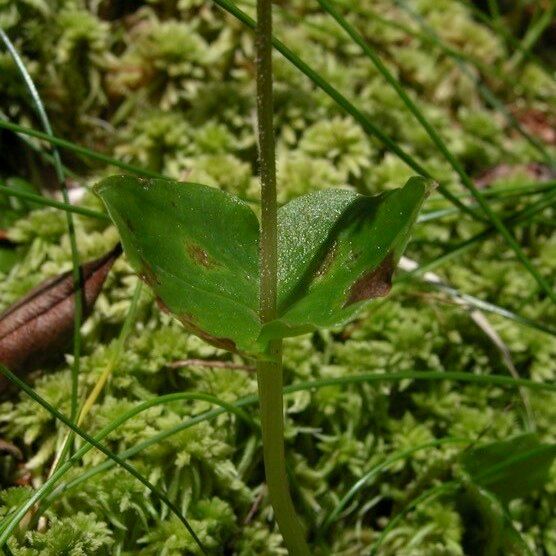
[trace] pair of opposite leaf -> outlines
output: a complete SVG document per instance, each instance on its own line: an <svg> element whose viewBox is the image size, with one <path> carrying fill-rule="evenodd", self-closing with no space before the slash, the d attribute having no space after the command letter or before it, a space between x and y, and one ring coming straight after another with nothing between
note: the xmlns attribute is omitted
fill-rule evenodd
<svg viewBox="0 0 556 556"><path fill-rule="evenodd" d="M259 221L250 206L236 197L208 186L156 179L141 179L128 176L113 176L102 181L95 188L117 227L128 259L136 272L153 289L162 305L182 322L187 329L215 346L255 357L265 357L269 340L302 334L318 328L335 326L346 322L370 299L387 294L391 286L391 276L404 248L428 189L426 179L412 177L403 188L372 197L357 194L348 190L330 189L299 197L278 210L278 318L262 326L259 317Z"/></svg>

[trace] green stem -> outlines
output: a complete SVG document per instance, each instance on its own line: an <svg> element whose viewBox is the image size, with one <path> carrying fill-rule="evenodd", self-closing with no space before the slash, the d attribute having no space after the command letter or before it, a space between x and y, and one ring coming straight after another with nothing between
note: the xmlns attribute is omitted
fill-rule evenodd
<svg viewBox="0 0 556 556"><path fill-rule="evenodd" d="M277 241L277 212L275 146L273 123L272 44L272 8L270 0L257 0L257 23L256 30L257 104L261 186L260 295L260 316L262 324L276 319L278 258ZM309 550L290 495L286 472L284 444L282 342L278 340L271 342L269 349L271 360L258 362L257 368L265 474L269 496L277 522L289 552L293 556L310 555Z"/></svg>
<svg viewBox="0 0 556 556"><path fill-rule="evenodd" d="M263 451L266 481L270 500L274 510L275 517L286 545L291 556L304 556L310 554L305 538L305 534L299 521L289 491L285 464L283 406L283 377L281 362L268 361L259 363L257 370Z"/></svg>

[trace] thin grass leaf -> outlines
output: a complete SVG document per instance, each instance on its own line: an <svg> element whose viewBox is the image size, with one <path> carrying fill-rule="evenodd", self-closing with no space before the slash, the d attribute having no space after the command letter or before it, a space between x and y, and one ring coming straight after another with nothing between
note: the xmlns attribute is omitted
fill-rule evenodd
<svg viewBox="0 0 556 556"><path fill-rule="evenodd" d="M468 311L470 317L494 345L500 353L503 361L511 376L515 378L519 378L519 374L515 366L509 349L500 336L485 316L482 311L471 307L459 297L453 298L458 305L465 307ZM530 430L534 430L536 426L534 415L529 399L528 392L524 389L520 387L520 392L525 412L525 425ZM410 271L418 267L416 262L404 256L400 262L400 268ZM427 283L434 284L443 284L443 280L437 275L433 273L428 272L424 274L424 279Z"/></svg>
<svg viewBox="0 0 556 556"><path fill-rule="evenodd" d="M413 276L430 271L460 255L470 250L471 248L492 236L496 232L495 228L491 226L480 232L468 239L449 249L443 254L429 262L422 264L419 268L412 272ZM542 198L532 203L517 213L512 215L504 221L507 227L511 227L525 223L535 215L556 203L556 191L551 191ZM396 279L398 282L402 282L410 278L404 275Z"/></svg>
<svg viewBox="0 0 556 556"><path fill-rule="evenodd" d="M535 321L508 309L480 299L476 297L464 293L454 288L442 283L429 284L435 289L442 291L457 301L461 301L470 307L499 316L538 331L548 334L552 336L556 336L556 327L550 324Z"/></svg>
<svg viewBox="0 0 556 556"><path fill-rule="evenodd" d="M523 379L517 380L509 377L498 375L471 375L467 373L425 371L423 372L408 372L385 374L372 373L334 379L326 379L297 384L289 386L284 389L285 394L337 385L338 386L363 382L373 382L377 381L396 382L408 379L441 380L452 380L510 386L514 387L523 386L533 389L543 389L556 392L556 384L545 384ZM227 408L208 411L152 438L120 454L121 460L130 457L170 436L206 420L212 419L232 409ZM458 487L457 483L448 483L425 493L415 500L391 521L381 536L382 539L399 521L408 512L414 507L429 498L429 494L436 496ZM111 468L116 464L112 461L108 461L89 470L66 485L59 491L52 494L56 497L76 487L96 474ZM258 400L257 396L248 396L228 405L238 408L256 404ZM498 472L500 466L485 470L485 473ZM129 414L137 412L140 408L134 408ZM157 400L152 400L146 403L157 404ZM182 396L188 394L172 394L171 396ZM376 549L382 541L377 541ZM122 423L126 416L121 416ZM502 465L511 464L513 460ZM48 502L53 502L51 496ZM523 453L520 457L527 457ZM162 397L157 399L162 402Z"/></svg>
<svg viewBox="0 0 556 556"><path fill-rule="evenodd" d="M489 88L476 78L467 65L466 61L458 57L453 57L463 74L467 76L474 84L481 97L493 108L502 114L505 118L510 126L514 129L538 151L546 162L551 165L554 163L554 157L548 152L543 144L526 131L520 123L506 107ZM425 33L429 35L438 45L448 48L432 27L414 10L403 0L394 0L397 5L414 19Z"/></svg>
<svg viewBox="0 0 556 556"><path fill-rule="evenodd" d="M556 7L553 2L547 6L545 10L541 10L541 14L537 20L533 19L520 44L521 47L513 55L508 64L509 70L513 70L521 64L524 59L526 59L546 30L552 23Z"/></svg>
<svg viewBox="0 0 556 556"><path fill-rule="evenodd" d="M406 507L390 520L373 545L370 552L371 556L376 555L378 550L388 535L401 521L409 512L426 502L452 492L456 492L461 486L459 482L453 481L430 488L408 504ZM513 534L519 538L521 545L526 547L527 553L531 554L530 550L521 535L514 527L511 519L506 512L502 510L502 515L504 519L504 524L508 526Z"/></svg>
<svg viewBox="0 0 556 556"><path fill-rule="evenodd" d="M39 154L42 158L52 165L55 163L55 159L53 155L46 151L39 145L24 134L19 134L18 136L23 143L32 150ZM71 177L77 177L77 174L65 165L62 165L65 175ZM0 109L0 120L7 120L8 118L6 114Z"/></svg>
<svg viewBox="0 0 556 556"><path fill-rule="evenodd" d="M457 50L444 42L440 42L433 37L423 32L408 26L398 21L385 18L375 11L365 6L359 5L356 13L372 19L388 27L396 29L403 32L411 37L434 46L442 52L450 57L463 60L476 67L481 73L490 75L494 72L496 78L505 83L510 84L514 83L509 76L496 67L486 64L480 59L472 55L462 51ZM337 1L336 3L353 11L353 6L349 6L344 2Z"/></svg>
<svg viewBox="0 0 556 556"><path fill-rule="evenodd" d="M142 287L142 282L138 282L135 288L134 294L128 311L117 340L115 350L113 351L108 363L103 371L92 390L86 399L79 413L78 421L78 425L82 424L85 418L96 401L121 356L126 341L130 333L132 325L135 319L139 300L141 295Z"/></svg>
<svg viewBox="0 0 556 556"><path fill-rule="evenodd" d="M57 147L63 148L69 151L83 156L89 159L94 160L119 168L137 176L166 179L162 174L154 172L120 161L109 156L87 148L78 145L70 141L65 140L56 136L41 132L27 127L12 123L0 118L0 129L5 129L21 135L33 137L47 142Z"/></svg>
<svg viewBox="0 0 556 556"><path fill-rule="evenodd" d="M4 183L0 181L0 194L9 197L13 197L34 202L40 205L59 209L65 211L96 219L110 222L110 218L104 213L83 207L81 207L54 200L43 196L14 189L9 187Z"/></svg>
<svg viewBox="0 0 556 556"><path fill-rule="evenodd" d="M487 0L487 3L490 14L491 14L491 18L495 20L499 20L501 16L501 15L497 0Z"/></svg>
<svg viewBox="0 0 556 556"><path fill-rule="evenodd" d="M357 496L362 489L373 479L390 466L398 461L405 459L409 456L419 451L449 444L468 444L472 441L469 439L453 437L448 437L420 444L405 450L396 452L388 457L382 462L376 465L355 482L345 495L340 500L335 507L325 518L316 535L322 537L333 523L337 520L341 513L352 499Z"/></svg>
<svg viewBox="0 0 556 556"><path fill-rule="evenodd" d="M137 405L109 423L94 436L95 440L100 442L125 422L135 417L141 413L155 406L174 403L178 401L203 401L222 407L221 413L229 412L236 416L254 430L258 430L258 424L236 404L232 404L219 399L209 394L184 392L170 394L150 399ZM86 453L94 447L90 443L86 443L51 477L34 493L32 500L28 500L17 509L18 516L28 510L35 504L48 498L47 502L41 506L39 514L44 512L51 501L71 489L70 485L74 483L75 479L66 485L62 485L54 492L56 485L70 468L78 463ZM106 460L117 465L113 459Z"/></svg>
<svg viewBox="0 0 556 556"><path fill-rule="evenodd" d="M80 273L80 260L72 212L66 212L66 217L72 260L72 274L74 291L80 294L75 296L73 330L73 359L71 367L72 373L71 417L74 421L77 417L78 403L78 385L81 351L81 335L80 330L83 317L83 302L81 292L83 285L83 279ZM42 125L47 135L53 136L52 127L39 94L25 65L11 41L4 31L0 28L0 38L5 45L15 63L29 93ZM65 175L58 149L53 151L54 166L64 202L69 205L69 196L65 180Z"/></svg>
<svg viewBox="0 0 556 556"><path fill-rule="evenodd" d="M431 488L427 490L404 507L394 518L390 519L387 525L383 530L371 548L370 553L371 556L376 555L378 550L388 535L405 516L412 510L423 503L431 500L445 494L456 491L459 487L459 483L453 482L449 482Z"/></svg>
<svg viewBox="0 0 556 556"><path fill-rule="evenodd" d="M511 198L535 195L547 191L549 192L556 189L556 180L550 180L545 182L528 184L522 186L518 186L505 188L497 188L489 189L483 192L484 197L492 198L495 201L503 202ZM432 221L456 214L460 211L454 207L446 207L448 208L422 213L418 218L418 223L423 223Z"/></svg>
<svg viewBox="0 0 556 556"><path fill-rule="evenodd" d="M142 283L138 281L136 288L117 341L115 350L113 351L108 363L102 372L94 387L85 400L81 407L77 421L77 425L81 426L85 418L96 401L111 374L121 355L126 340L129 334L136 315L136 312L142 288ZM59 453L52 466L50 476L56 470L59 464L62 453ZM70 436L73 433L70 431L65 443L69 442Z"/></svg>
<svg viewBox="0 0 556 556"><path fill-rule="evenodd" d="M13 383L26 393L31 398L49 412L54 417L63 423L88 443L87 448L95 447L137 479L156 497L169 508L185 527L203 554L207 553L203 545L185 517L170 499L132 466L121 459L114 453L75 424L72 419L66 417L40 396L31 388L8 369L0 364L0 372ZM34 495L27 503L12 516L0 525L0 546L4 546L14 529L27 512L35 503L36 503ZM50 478L49 488L53 487L59 478L71 467L71 458L58 468ZM78 452L71 457L76 456Z"/></svg>
<svg viewBox="0 0 556 556"><path fill-rule="evenodd" d="M300 58L282 42L273 36L273 47L277 50L292 64L333 100L361 126L365 133L378 139L391 151L397 155L405 164L422 176L437 181L423 166L404 150L391 138L378 127L334 87ZM255 29L255 21L229 0L213 0L217 5L251 29ZM438 189L450 202L475 219L486 221L484 216L465 205L451 192L447 189L443 183L439 183Z"/></svg>
<svg viewBox="0 0 556 556"><path fill-rule="evenodd" d="M525 53L522 43L514 35L511 31L506 28L501 18L491 18L472 2L468 0L456 0L462 5L471 11L475 17L493 31L505 42L509 44L515 49L523 54L524 59L529 59L545 72L547 76L553 78L553 69L549 67L540 57L530 50Z"/></svg>
<svg viewBox="0 0 556 556"><path fill-rule="evenodd" d="M523 487L528 488L537 484L540 478L536 477L529 483L527 465L524 472L519 465L531 460L542 467L541 473L548 474L547 465L551 464L554 458L556 447L552 445L540 445L531 439L535 436L528 434L506 441L494 443L485 447L476 448L477 453L466 452L463 463L469 467L468 471L472 476L473 482L482 485L488 488L499 483L502 489L513 488L511 474L519 470L524 482L520 483L521 490L517 494L523 494ZM425 502L459 488L459 482L452 481L429 489L408 504L403 510L390 520L373 546L371 553L374 555L391 530L413 509ZM504 523L526 549L527 553L531 554L529 547L520 534L513 525L511 518L503 507L501 507ZM516 443L514 449L519 453L515 456L498 461L512 447L512 443ZM482 463L489 466L480 472L478 467ZM536 446L528 450L522 449L532 445ZM514 478L519 481L519 476Z"/></svg>

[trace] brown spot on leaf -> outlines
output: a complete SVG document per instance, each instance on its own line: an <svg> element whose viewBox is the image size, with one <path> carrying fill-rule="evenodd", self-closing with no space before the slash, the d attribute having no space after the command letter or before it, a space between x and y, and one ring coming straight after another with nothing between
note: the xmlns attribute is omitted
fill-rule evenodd
<svg viewBox="0 0 556 556"><path fill-rule="evenodd" d="M182 314L177 317L189 331L202 339L206 342L214 346L231 352L238 353L236 345L233 340L226 338L216 337L206 332L197 324L197 320L189 314Z"/></svg>
<svg viewBox="0 0 556 556"><path fill-rule="evenodd" d="M156 302L158 306L161 311L167 314L172 314L168 307L165 304L161 299L161 298L157 296L156 298Z"/></svg>
<svg viewBox="0 0 556 556"><path fill-rule="evenodd" d="M24 373L36 369L47 360L61 354L71 340L74 326L75 291L72 272L68 271L45 282L29 292L25 297L0 314L0 361L14 373ZM111 252L100 258L79 266L83 288L82 292L83 304L83 320L90 314L111 267L122 251L120 243ZM8 383L4 377L0 377L0 393L4 390Z"/></svg>
<svg viewBox="0 0 556 556"><path fill-rule="evenodd" d="M160 280L159 280L148 261L141 256L142 268L138 275L147 285L154 289L157 286L161 284Z"/></svg>
<svg viewBox="0 0 556 556"><path fill-rule="evenodd" d="M349 291L348 299L344 306L345 307L358 302L379 297L385 296L390 292L392 285L392 276L395 268L392 254L389 254L381 263L378 267L365 273L357 279L351 287Z"/></svg>
<svg viewBox="0 0 556 556"><path fill-rule="evenodd" d="M190 258L197 264L206 268L213 268L219 264L209 255L207 251L197 244L191 242L187 242L186 245L187 252Z"/></svg>

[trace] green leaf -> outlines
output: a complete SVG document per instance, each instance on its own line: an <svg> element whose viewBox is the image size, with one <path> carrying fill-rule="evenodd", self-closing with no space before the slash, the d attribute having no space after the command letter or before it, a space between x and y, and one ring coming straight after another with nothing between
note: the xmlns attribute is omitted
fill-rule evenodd
<svg viewBox="0 0 556 556"><path fill-rule="evenodd" d="M118 228L127 257L135 270L154 290L163 306L178 317L188 329L210 343L228 350L258 356L264 353L270 339L296 335L318 328L339 325L349 320L370 299L387 294L390 288L391 276L409 238L409 234L427 190L426 180L414 177L402 188L374 197L363 196L346 190L327 190L301 197L282 207L278 213L279 268L278 301L279 318L261 328L258 313L259 271L259 224L251 208L239 199L219 190L202 185L179 183L167 180L115 176L102 181L95 189L106 205L112 219Z"/></svg>
<svg viewBox="0 0 556 556"><path fill-rule="evenodd" d="M495 442L478 447L465 453L461 460L463 467L473 482L479 486L488 490L493 493L504 502L525 496L535 490L543 487L547 480L550 468L556 456L556 444L542 444L534 433L526 433L507 440Z"/></svg>
<svg viewBox="0 0 556 556"><path fill-rule="evenodd" d="M369 300L386 295L391 287L391 277L409 238L410 232L427 192L427 180L415 176L402 188L371 197L344 190L324 190L295 199L278 210L279 277L278 292L279 319L265 326L260 337L263 341L269 338L291 336L319 328L341 325L353 317Z"/></svg>
<svg viewBox="0 0 556 556"><path fill-rule="evenodd" d="M118 228L127 258L140 277L152 287L163 306L178 317L187 329L214 345L232 351L252 351L260 329L258 314L258 291L259 285L258 252L259 225L255 214L246 203L231 195L207 186L159 179L143 179L127 176L114 176L101 181L95 189L106 205L109 213Z"/></svg>
<svg viewBox="0 0 556 556"><path fill-rule="evenodd" d="M464 483L462 491L456 499L456 506L461 516L465 531L463 539L465 549L467 554L473 554L479 556L499 556L505 533L505 516L500 500L488 491L470 481Z"/></svg>

